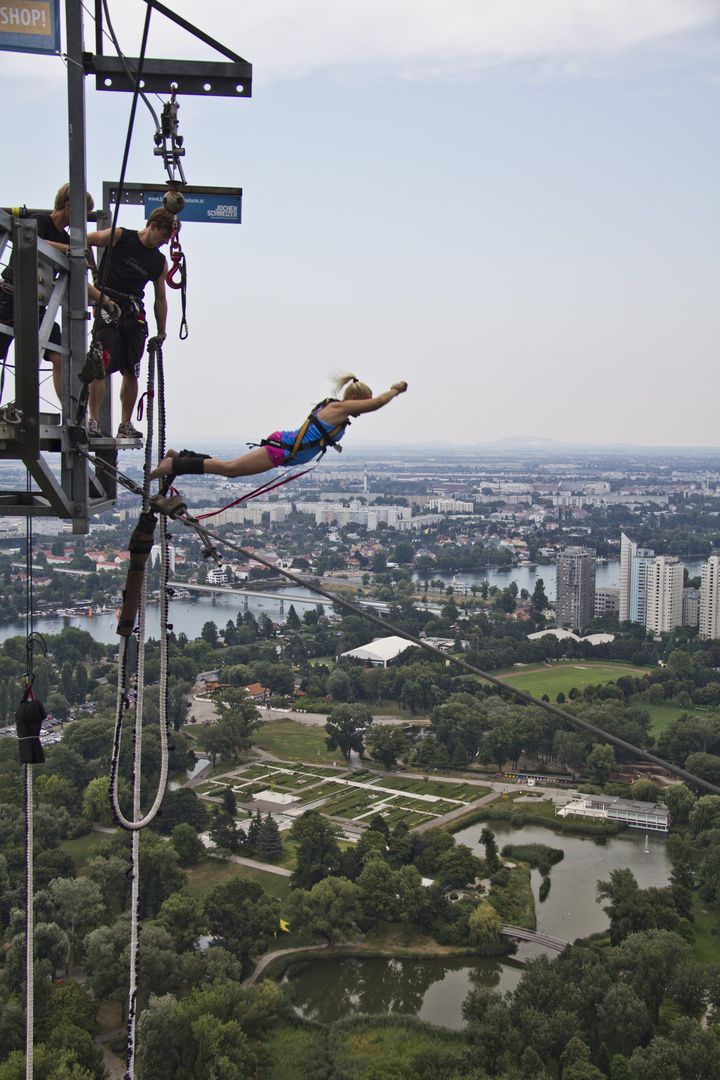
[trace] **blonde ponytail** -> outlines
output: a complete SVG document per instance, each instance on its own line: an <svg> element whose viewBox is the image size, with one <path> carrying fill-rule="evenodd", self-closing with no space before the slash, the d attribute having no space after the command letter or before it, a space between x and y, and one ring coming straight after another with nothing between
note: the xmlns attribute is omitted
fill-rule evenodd
<svg viewBox="0 0 720 1080"><path fill-rule="evenodd" d="M333 385L334 393L339 397L343 387L346 387L345 391L342 396L343 401L352 398L372 398L372 392L368 386L354 375L349 373L336 375L333 379Z"/></svg>

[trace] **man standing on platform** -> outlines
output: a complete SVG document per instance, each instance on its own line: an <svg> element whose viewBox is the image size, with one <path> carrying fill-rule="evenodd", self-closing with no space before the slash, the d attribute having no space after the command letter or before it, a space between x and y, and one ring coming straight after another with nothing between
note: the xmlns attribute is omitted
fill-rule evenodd
<svg viewBox="0 0 720 1080"><path fill-rule="evenodd" d="M65 183L58 191L54 203L54 209L49 213L34 213L30 216L37 221L37 236L65 255L69 254L70 237L67 231L69 223L69 183ZM8 326L14 326L14 270L11 256L10 264L3 270L0 285L0 321ZM51 349L46 349L44 356L52 364L54 389L60 401L62 387L61 354ZM4 361L7 356L12 339L10 335L0 334L0 362ZM62 343L60 328L56 322L50 332L49 341L58 346ZM86 193L87 213L93 209L94 201L90 193ZM100 294L90 285L87 291L90 299L97 300ZM42 322L46 308L41 305L38 313L39 321ZM103 306L112 312L115 306L107 299Z"/></svg>
<svg viewBox="0 0 720 1080"><path fill-rule="evenodd" d="M102 347L106 375L119 370L122 377L120 394L121 420L117 434L117 438L139 438L143 435L131 423L132 412L137 399L140 365L148 330L143 299L146 285L151 281L154 286L154 311L158 337L162 342L166 335L167 303L165 284L168 267L167 261L159 249L170 240L176 218L163 208L156 208L149 217L143 230L115 229L112 249L104 252L99 266L98 287L103 280L106 260L110 260L104 291L120 308L119 318L115 319L103 310L96 333ZM90 383L88 433L90 438L103 437L99 420L99 408L104 395L105 379L97 379ZM89 233L88 246L109 249L112 229Z"/></svg>

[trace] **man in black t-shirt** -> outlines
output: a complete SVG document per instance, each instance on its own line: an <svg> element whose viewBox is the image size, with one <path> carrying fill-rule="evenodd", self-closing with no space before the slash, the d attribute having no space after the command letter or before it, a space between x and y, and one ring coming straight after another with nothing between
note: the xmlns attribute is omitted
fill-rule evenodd
<svg viewBox="0 0 720 1080"><path fill-rule="evenodd" d="M37 221L37 236L64 254L68 254L70 238L66 230L69 223L69 184L65 183L59 190L55 198L54 209L50 214L38 213L31 215ZM9 264L3 271L0 292L0 322L12 327L14 325L13 273L12 256ZM61 353L47 349L44 357L51 362L53 369L53 383L57 396L61 401ZM12 338L4 333L0 335L0 363L6 359ZM48 339L56 345L61 345L60 327L55 322ZM88 214L93 209L94 203L92 196L86 192ZM98 299L100 294L90 285L88 291L91 299ZM42 322L46 309L43 305L39 309L39 322Z"/></svg>
<svg viewBox="0 0 720 1080"><path fill-rule="evenodd" d="M114 232L112 252L106 250L103 254L98 273L98 282L102 281L106 259L111 258L105 288L107 294L121 309L119 320L114 319L103 310L97 336L102 346L106 375L119 370L122 376L120 395L121 421L117 434L117 438L137 438L143 435L131 423L132 412L137 399L140 365L148 330L143 300L145 287L151 281L154 286L154 310L158 338L165 339L167 308L165 282L169 264L159 249L170 240L175 217L162 208L157 208L150 216L144 229L138 231L118 228ZM99 409L104 393L104 379L98 379L90 383L88 433L90 437L102 437L99 421ZM111 229L88 234L88 245L99 248L110 248Z"/></svg>

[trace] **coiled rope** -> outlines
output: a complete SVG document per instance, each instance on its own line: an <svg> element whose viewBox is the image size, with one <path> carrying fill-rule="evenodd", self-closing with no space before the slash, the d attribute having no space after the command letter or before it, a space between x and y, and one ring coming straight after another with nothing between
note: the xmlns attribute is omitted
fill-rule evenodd
<svg viewBox="0 0 720 1080"><path fill-rule="evenodd" d="M167 586L169 567L167 544L166 519L160 521L161 565L160 572L160 591L163 598L160 645L160 679L159 712L161 765L157 789L151 808L143 816L141 808L142 728L144 693L147 580L144 569L151 550L155 519L148 511L149 476L152 466L156 367L158 375L159 451L164 452L165 433L164 382L161 345L158 337L148 341L147 430L142 494L144 505L140 523L131 540L131 562L118 629L121 638L119 655L116 715L110 770L110 796L113 813L118 825L131 833L130 875L131 879L131 918L127 1036L127 1063L126 1080L132 1080L134 1067L139 969L140 913L139 846L140 833L156 816L165 795L169 768L168 678L167 618L168 614ZM124 716L130 705L128 690L128 648L137 613L138 619L136 690L131 781L133 794L132 817L126 817L120 806L118 794L119 768Z"/></svg>

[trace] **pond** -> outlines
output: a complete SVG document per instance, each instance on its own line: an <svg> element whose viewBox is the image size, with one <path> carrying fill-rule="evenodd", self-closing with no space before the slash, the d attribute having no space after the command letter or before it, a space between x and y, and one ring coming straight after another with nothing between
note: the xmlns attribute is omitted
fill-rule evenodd
<svg viewBox="0 0 720 1080"><path fill-rule="evenodd" d="M305 962L295 975L292 971L281 980L292 985L295 1010L306 1019L328 1023L355 1013L374 1015L408 1014L444 1027L459 1029L465 1026L460 1007L468 992L477 985L504 991L515 989L522 973L522 965L511 960L477 957L430 957L423 960L376 957L349 958L326 958Z"/></svg>
<svg viewBox="0 0 720 1080"><path fill-rule="evenodd" d="M664 835L650 834L648 838L648 853L644 851L646 834L640 830L628 829L600 845L592 838L581 838L537 826L527 826L517 830L507 821L489 821L477 823L455 834L456 842L467 844L476 854L485 854L479 836L486 825L493 833L500 850L508 843L540 843L565 851L564 859L553 867L550 874L551 888L547 899L541 903L538 894L542 878L538 870L532 870L538 931L569 941L606 929L610 922L601 905L596 903L596 880L608 880L611 870L628 867L632 870L641 888L668 885L671 868ZM518 956L524 958L538 954L538 947L529 943L519 945Z"/></svg>
<svg viewBox="0 0 720 1080"><path fill-rule="evenodd" d="M382 958L329 958L306 963L296 974L284 979L293 985L295 1008L302 1017L326 1023L356 1013L383 1015L390 1013L407 1013L441 1026L457 1029L465 1027L460 1008L468 992L478 984L503 991L513 990L522 975L521 961L547 951L531 942L519 942L516 960L467 957L402 960ZM517 830L505 821L479 822L455 834L456 842L466 844L479 854L484 852L479 836L486 824L494 833L500 850L507 843L541 843L564 850L564 860L551 868L551 890L545 902L539 902L540 872L532 870L538 931L569 941L606 929L610 923L600 904L596 903L596 880L607 880L613 869L630 867L642 888L668 885L670 865L663 836L649 834L646 854L644 832L629 829L599 845L594 839L556 833L543 827L527 826Z"/></svg>

